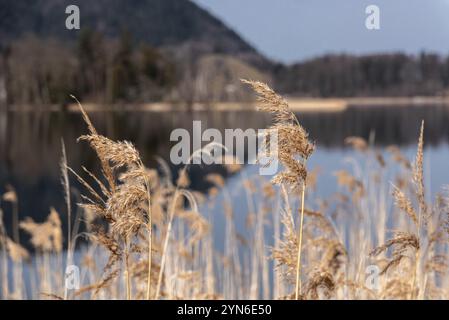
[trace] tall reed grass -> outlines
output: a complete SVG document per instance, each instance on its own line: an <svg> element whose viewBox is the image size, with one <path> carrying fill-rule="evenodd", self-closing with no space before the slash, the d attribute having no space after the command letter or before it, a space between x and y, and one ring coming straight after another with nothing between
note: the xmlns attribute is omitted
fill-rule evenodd
<svg viewBox="0 0 449 320"><path fill-rule="evenodd" d="M190 189L189 164L179 170L176 180L168 164L158 158L158 168L146 168L146 162L131 142L114 141L100 134L83 108L78 104L88 132L78 139L88 144L97 157L101 175L96 175L86 167L71 168L66 154L77 150L66 150L62 142L61 179L67 205L65 215L69 222L67 234L63 234L60 214L53 208L44 222L37 222L29 218L19 221L19 197L11 186L1 198L0 208L0 274L2 299L320 299L448 299L448 270L449 198L447 191L438 195L432 204L424 182L424 122L418 135L416 157L411 163L395 145L387 148L387 155L376 148L372 142L358 137L348 137L345 142L360 154L364 161L351 160L352 170L341 170L334 173L338 187L333 196L323 199L316 192L318 169L312 169L315 146L295 114L289 109L288 102L262 82L243 81L253 88L259 98L260 112L270 112L274 117L268 131L278 133L278 157L283 169L270 181L258 176L248 176L245 170L228 156L224 169L238 181L238 188L246 198L246 211L236 211L233 196L223 176L216 174L205 175L203 179L211 185L206 194ZM66 266L76 264L81 271L79 288L67 287ZM29 252L19 241L21 233L27 234L34 253ZM223 146L209 145L192 155L192 159L203 154L212 155L211 149ZM211 213L222 207L224 225L217 225L214 221L221 219ZM75 179L82 185L81 196L76 196L71 183ZM12 214L12 225L6 228L3 222L4 214ZM236 224L243 219L246 223L244 235ZM217 240L216 234L221 231L224 239ZM77 211L72 211L74 202L79 203Z"/></svg>

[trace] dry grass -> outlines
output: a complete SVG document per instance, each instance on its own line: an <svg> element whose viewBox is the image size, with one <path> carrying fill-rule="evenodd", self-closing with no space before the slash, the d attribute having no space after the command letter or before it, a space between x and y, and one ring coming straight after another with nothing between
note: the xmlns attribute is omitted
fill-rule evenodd
<svg viewBox="0 0 449 320"><path fill-rule="evenodd" d="M0 258L1 298L6 299L313 299L448 299L448 272L449 198L445 193L430 204L424 181L424 123L418 138L417 156L412 164L395 145L388 148L390 156L386 157L361 137L348 137L345 142L364 157L363 163L353 162L354 170L341 170L334 173L338 188L333 197L319 199L314 191L319 170L309 170L307 166L315 147L287 102L266 85L259 82L245 81L257 92L260 111L273 113L274 121L268 132L278 135L278 156L283 168L270 182L258 176L248 176L239 164L227 164L223 169L239 178L231 191L223 176L211 173L203 178L212 186L205 195L190 190L189 164L180 169L175 184L168 164L159 158L159 168L145 168L143 159L132 143L125 141L114 141L100 134L80 104L79 107L87 127L87 133L79 138L79 142L87 142L97 157L101 170L98 176L86 168L70 168L63 143L61 166L62 184L67 204L67 216L70 223L67 235L62 232L60 215L53 208L45 221L36 223L30 217L18 222L18 197L13 188L9 187L0 204L12 217L12 238L7 234L0 209ZM74 263L81 268L79 289L70 289L65 286L65 266ZM233 195L236 191L246 198L246 212L235 211ZM29 253L19 242L20 231L27 235L35 253ZM74 196L70 182L74 178L83 186L80 198ZM192 159L203 154L211 156L211 150L222 146L208 145L192 155ZM222 250L216 243L217 226L223 229ZM399 167L398 176L386 178L387 168ZM211 214L221 207L223 214L223 225L215 222L221 218ZM71 202L79 202L79 210L72 215ZM236 221L246 221L245 230L240 228ZM26 272L30 278L27 290L24 279ZM370 278L370 269L378 276ZM84 224L84 231L80 232L80 224Z"/></svg>

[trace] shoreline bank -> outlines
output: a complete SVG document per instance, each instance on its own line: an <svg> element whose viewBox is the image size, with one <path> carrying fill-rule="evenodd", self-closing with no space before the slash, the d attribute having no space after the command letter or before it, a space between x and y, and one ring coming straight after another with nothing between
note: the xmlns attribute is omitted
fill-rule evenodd
<svg viewBox="0 0 449 320"><path fill-rule="evenodd" d="M435 106L442 105L449 106L449 97L365 97L343 98L296 98L292 97L287 99L292 110L296 112L340 112L345 110L350 107L380 107ZM172 112L179 111L193 111L197 112L206 111L251 111L256 109L257 102L229 102L207 103L195 103L188 107L181 104L166 102L158 102L156 103L128 103L109 105L103 105L95 103L83 103L83 107L89 112L120 111ZM65 109L70 112L79 112L78 107L74 102L63 108L59 105L36 106L28 105L15 105L9 106L8 111L60 111Z"/></svg>

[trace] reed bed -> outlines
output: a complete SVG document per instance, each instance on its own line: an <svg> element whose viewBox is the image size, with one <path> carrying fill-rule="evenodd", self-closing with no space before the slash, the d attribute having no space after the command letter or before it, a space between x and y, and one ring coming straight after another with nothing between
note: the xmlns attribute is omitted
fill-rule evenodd
<svg viewBox="0 0 449 320"><path fill-rule="evenodd" d="M29 218L19 221L19 198L11 185L1 197L0 210L0 298L9 299L257 299L448 299L448 275L449 195L446 188L432 202L424 184L424 122L417 136L417 151L415 159L407 159L396 146L388 147L388 158L369 141L356 137L348 137L344 142L359 153L363 162L351 158L352 170L341 170L334 173L338 187L333 196L323 199L316 192L318 169L312 169L315 146L298 118L290 109L288 102L263 83L244 80L257 94L261 112L273 114L273 124L267 131L279 134L277 156L283 168L271 181L258 175L248 176L243 168L227 156L224 167L228 174L238 177L235 189L246 197L246 210L237 212L234 205L233 195L222 175L209 173L202 178L211 185L206 194L190 190L189 163L174 174L161 158L157 168L146 168L144 160L131 142L114 141L100 134L79 103L88 132L79 138L79 143L87 143L98 158L101 175L96 175L87 168L71 168L67 161L66 150L62 141L61 180L67 205L65 212L59 213L52 207L46 220L38 223ZM77 288L69 287L70 274L66 274L67 266L76 265L80 271ZM8 234L3 223L4 214L12 214L12 234ZM192 155L192 159L203 154L211 155L211 150L221 146L209 145ZM34 249L31 253L19 241L21 233L29 235L29 245ZM81 196L74 194L71 184L75 179L82 185ZM222 208L224 224L215 224L217 208ZM68 233L62 233L61 213L69 222ZM72 213L72 202L78 203L77 210ZM244 231L237 226L245 221ZM222 234L222 239L217 240L216 233Z"/></svg>

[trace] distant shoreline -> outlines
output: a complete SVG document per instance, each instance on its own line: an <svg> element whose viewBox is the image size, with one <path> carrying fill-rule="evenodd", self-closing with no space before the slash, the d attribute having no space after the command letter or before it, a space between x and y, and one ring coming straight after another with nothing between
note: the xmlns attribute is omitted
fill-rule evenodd
<svg viewBox="0 0 449 320"><path fill-rule="evenodd" d="M388 106L395 107L443 105L449 106L449 97L364 97L342 98L293 98L286 98L292 110L296 112L341 112L350 107L384 107ZM195 103L189 108L177 103L161 102L156 103L128 103L109 105L102 105L94 103L83 103L83 107L90 112L113 111L128 111L169 112L190 110L195 112L208 111L251 111L256 109L257 103L253 102L229 102L207 103ZM13 105L8 108L9 111L56 111L64 110L60 105L51 105L43 107L38 107L27 105ZM78 106L74 103L64 107L70 112L78 112Z"/></svg>

